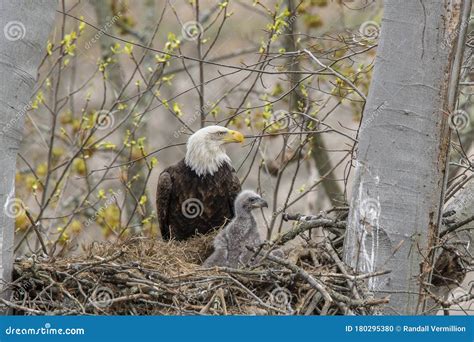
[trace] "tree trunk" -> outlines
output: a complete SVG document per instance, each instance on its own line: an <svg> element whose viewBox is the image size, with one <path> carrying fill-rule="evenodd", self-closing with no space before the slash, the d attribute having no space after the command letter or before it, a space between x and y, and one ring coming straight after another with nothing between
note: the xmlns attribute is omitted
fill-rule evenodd
<svg viewBox="0 0 474 342"><path fill-rule="evenodd" d="M446 164L450 140L449 115L454 108L465 33L461 24L464 14L470 12L471 0L386 0L384 4L384 14L373 78L361 125L355 174L347 234L344 246L345 261L360 271L367 273L387 268L392 272L384 277L372 278L368 285L370 289L379 295L390 295L391 300L386 312L392 314L414 314L423 312L425 300L421 284L430 279L430 266L433 256L431 247L436 243L446 182Z"/></svg>
<svg viewBox="0 0 474 342"><path fill-rule="evenodd" d="M40 0L34 1L18 0L16 1L0 1L0 27L3 31L0 35L0 132L0 206L5 209L0 211L0 279L2 283L10 281L13 261L14 218L19 210L23 210L21 202L15 198L15 183L14 185L17 153L22 137L24 117L27 111L31 106L30 100L36 81L38 67L45 50L48 36L54 22L56 4L56 0Z"/></svg>

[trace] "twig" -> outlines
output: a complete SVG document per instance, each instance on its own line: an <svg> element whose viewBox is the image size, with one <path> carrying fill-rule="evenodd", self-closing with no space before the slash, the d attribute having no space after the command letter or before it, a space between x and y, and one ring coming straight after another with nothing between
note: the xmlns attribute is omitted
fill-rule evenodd
<svg viewBox="0 0 474 342"><path fill-rule="evenodd" d="M291 270L305 280L322 295L325 300L325 304L324 308L321 313L321 315L327 314L328 307L333 301L326 287L320 282L314 278L304 270L297 266L285 260L270 254L267 257L267 259L283 266Z"/></svg>
<svg viewBox="0 0 474 342"><path fill-rule="evenodd" d="M455 231L456 230L473 221L474 221L474 215L473 215L464 220L452 225L449 225L447 229L446 229L440 233L440 238L444 237L445 235Z"/></svg>
<svg viewBox="0 0 474 342"><path fill-rule="evenodd" d="M332 231L339 229L346 229L346 221L337 221L330 219L322 218L317 220L305 221L301 222L297 227L289 231L278 238L274 242L274 244L282 245L291 240L295 238L302 233L308 230L319 227L326 228Z"/></svg>

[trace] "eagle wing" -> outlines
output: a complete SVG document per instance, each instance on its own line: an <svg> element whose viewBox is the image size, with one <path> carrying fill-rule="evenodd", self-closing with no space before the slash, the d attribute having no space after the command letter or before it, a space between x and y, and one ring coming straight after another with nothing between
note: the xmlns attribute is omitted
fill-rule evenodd
<svg viewBox="0 0 474 342"><path fill-rule="evenodd" d="M173 185L171 177L168 172L165 171L161 173L158 181L156 198L158 222L160 227L162 238L164 240L170 240L169 215L169 205L170 197L172 190L172 185Z"/></svg>

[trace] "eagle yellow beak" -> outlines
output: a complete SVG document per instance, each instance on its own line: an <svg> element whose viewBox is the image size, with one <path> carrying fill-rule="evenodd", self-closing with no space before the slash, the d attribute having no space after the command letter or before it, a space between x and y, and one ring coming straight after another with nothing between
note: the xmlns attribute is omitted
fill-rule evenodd
<svg viewBox="0 0 474 342"><path fill-rule="evenodd" d="M236 142L240 143L244 141L244 137L243 134L237 131L231 130L229 130L225 137L223 139L224 142L228 143L232 143Z"/></svg>

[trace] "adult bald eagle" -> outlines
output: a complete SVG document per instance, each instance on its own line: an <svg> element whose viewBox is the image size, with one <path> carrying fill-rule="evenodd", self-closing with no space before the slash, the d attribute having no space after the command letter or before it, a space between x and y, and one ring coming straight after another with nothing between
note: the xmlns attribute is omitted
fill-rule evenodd
<svg viewBox="0 0 474 342"><path fill-rule="evenodd" d="M160 175L157 188L157 214L163 240L173 239L184 240L198 233L204 234L223 225L234 216L233 202L241 189L241 185L231 164L231 160L225 152L224 146L229 143L243 142L244 136L239 132L231 130L221 126L208 126L197 131L188 139L186 157L176 164L165 169Z"/></svg>

